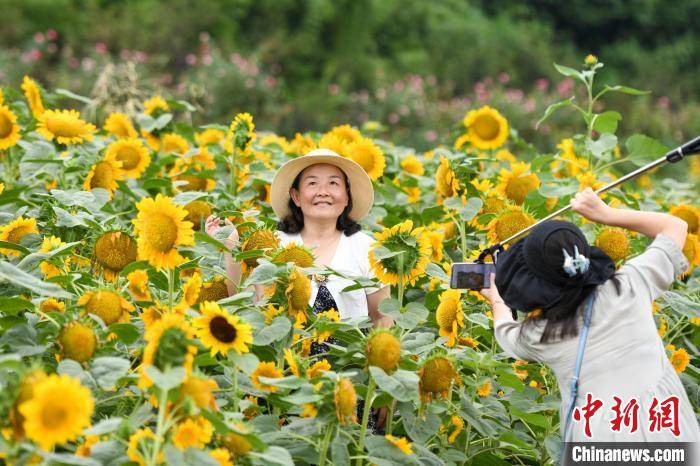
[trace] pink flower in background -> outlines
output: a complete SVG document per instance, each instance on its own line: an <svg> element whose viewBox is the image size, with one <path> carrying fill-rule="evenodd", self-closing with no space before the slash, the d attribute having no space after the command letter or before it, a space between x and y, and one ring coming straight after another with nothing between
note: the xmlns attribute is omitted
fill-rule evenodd
<svg viewBox="0 0 700 466"><path fill-rule="evenodd" d="M35 43L40 44L44 42L45 41L45 37L43 33L39 32L38 32L34 34L33 39Z"/></svg>
<svg viewBox="0 0 700 466"><path fill-rule="evenodd" d="M101 54L106 54L108 51L107 45L103 42L97 42L94 47L96 53Z"/></svg>
<svg viewBox="0 0 700 466"><path fill-rule="evenodd" d="M550 82L545 78L540 78L535 81L535 87L539 90L545 92L548 90Z"/></svg>
<svg viewBox="0 0 700 466"><path fill-rule="evenodd" d="M27 63L37 61L42 57L42 52L37 49L33 49L29 51L22 54L21 59L22 62Z"/></svg>
<svg viewBox="0 0 700 466"><path fill-rule="evenodd" d="M272 88L276 86L277 84L277 80L275 77L271 76L267 76L265 80L265 82L268 88Z"/></svg>
<svg viewBox="0 0 700 466"><path fill-rule="evenodd" d="M487 77L484 79L484 83L487 85L491 85L493 83L493 79L491 77Z"/></svg>
<svg viewBox="0 0 700 466"><path fill-rule="evenodd" d="M665 96L661 96L657 101L657 106L660 108L664 109L668 109L670 105L669 97Z"/></svg>
<svg viewBox="0 0 700 466"><path fill-rule="evenodd" d="M503 72L499 74L498 79L500 83L504 84L509 82L510 81L510 77L508 73L507 72Z"/></svg>
<svg viewBox="0 0 700 466"><path fill-rule="evenodd" d="M389 114L388 119L389 123L394 124L398 123L400 118L398 114L393 112Z"/></svg>
<svg viewBox="0 0 700 466"><path fill-rule="evenodd" d="M507 90L506 91L506 97L509 101L514 102L512 101L518 102L522 100L524 95L523 91L519 89L509 89Z"/></svg>
<svg viewBox="0 0 700 466"><path fill-rule="evenodd" d="M375 94L378 100L383 101L386 97L386 89L384 88L378 88Z"/></svg>
<svg viewBox="0 0 700 466"><path fill-rule="evenodd" d="M144 52L140 51L136 51L134 54L134 60L139 63L144 63L148 60L148 55Z"/></svg>
<svg viewBox="0 0 700 466"><path fill-rule="evenodd" d="M438 135L436 131L434 130L429 130L425 132L425 137L426 141L431 142L435 141L437 139Z"/></svg>
<svg viewBox="0 0 700 466"><path fill-rule="evenodd" d="M202 57L202 63L206 66L208 66L212 64L213 60L211 55L209 54L207 54Z"/></svg>
<svg viewBox="0 0 700 466"><path fill-rule="evenodd" d="M58 34L56 30L52 29L48 29L46 32L46 38L51 41L55 41L58 37Z"/></svg>
<svg viewBox="0 0 700 466"><path fill-rule="evenodd" d="M536 102L534 98L528 98L523 105L523 108L525 112L530 113L534 111L536 107Z"/></svg>
<svg viewBox="0 0 700 466"><path fill-rule="evenodd" d="M337 84L333 83L331 84L329 84L328 89L329 94L333 95L337 95L339 90L339 86Z"/></svg>
<svg viewBox="0 0 700 466"><path fill-rule="evenodd" d="M574 86L574 82L572 78L567 77L563 80L557 85L557 90L560 96L563 97L569 96Z"/></svg>
<svg viewBox="0 0 700 466"><path fill-rule="evenodd" d="M82 68L86 71L91 71L94 66L94 60L88 57L82 59Z"/></svg>
<svg viewBox="0 0 700 466"><path fill-rule="evenodd" d="M404 85L403 81L396 81L393 86L394 86L394 90L398 91L402 91L405 87L405 83Z"/></svg>
<svg viewBox="0 0 700 466"><path fill-rule="evenodd" d="M69 67L74 69L80 66L80 61L75 57L70 57L68 61L68 63Z"/></svg>
<svg viewBox="0 0 700 466"><path fill-rule="evenodd" d="M120 58L123 60L127 60L131 59L132 53L129 49L122 49L120 53Z"/></svg>
<svg viewBox="0 0 700 466"><path fill-rule="evenodd" d="M189 53L191 54L187 54L185 58L185 61L188 65L193 66L197 64L197 57L193 54Z"/></svg>

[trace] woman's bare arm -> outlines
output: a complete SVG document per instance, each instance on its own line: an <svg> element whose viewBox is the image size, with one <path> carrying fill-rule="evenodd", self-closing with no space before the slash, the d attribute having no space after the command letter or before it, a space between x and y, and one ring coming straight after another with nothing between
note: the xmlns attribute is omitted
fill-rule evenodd
<svg viewBox="0 0 700 466"><path fill-rule="evenodd" d="M388 328L392 327L394 325L394 321L392 317L381 313L379 310L379 303L390 296L390 287L387 286L373 293L367 295L368 313L375 327Z"/></svg>

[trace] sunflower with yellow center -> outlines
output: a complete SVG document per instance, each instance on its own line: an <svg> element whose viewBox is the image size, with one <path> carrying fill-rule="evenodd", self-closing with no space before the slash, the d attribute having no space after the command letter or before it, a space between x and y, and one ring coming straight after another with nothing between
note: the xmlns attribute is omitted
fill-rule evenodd
<svg viewBox="0 0 700 466"><path fill-rule="evenodd" d="M504 210L499 213L488 223L487 228L488 229L487 236L491 242L501 242L525 228L535 223L534 217L526 210L519 206L514 206L506 205Z"/></svg>
<svg viewBox="0 0 700 466"><path fill-rule="evenodd" d="M368 255L371 268L382 283L394 285L398 285L400 278L406 283L414 285L416 281L424 275L426 267L430 261L431 249L429 239L422 234L423 229L413 229L413 223L410 219L389 228L385 228L382 232L375 233L376 242L372 246Z"/></svg>
<svg viewBox="0 0 700 466"><path fill-rule="evenodd" d="M39 445L43 450L50 451L57 445L76 440L86 427L91 426L91 419L94 409L94 401L90 390L82 385L80 381L67 375L52 374L37 383L33 388L33 396L19 406L19 411L25 419L23 427L27 437Z"/></svg>
<svg viewBox="0 0 700 466"><path fill-rule="evenodd" d="M450 425L455 427L454 428L448 437L448 443L450 444L454 443L454 442L464 427L464 421L460 416L456 415L452 415L450 421ZM443 427L445 426L440 426ZM442 427L441 430L442 432Z"/></svg>
<svg viewBox="0 0 700 466"><path fill-rule="evenodd" d="M375 329L367 339L365 345L366 365L379 367L385 372L389 374L393 373L398 367L401 355L401 344L397 337L389 330L385 329Z"/></svg>
<svg viewBox="0 0 700 466"><path fill-rule="evenodd" d="M511 170L501 169L499 175L499 183L496 188L496 192L506 198L510 199L518 205L522 205L526 196L530 191L538 189L540 185L540 181L537 175L533 173L528 173L530 170L530 164L523 162L517 162L511 165Z"/></svg>
<svg viewBox="0 0 700 466"><path fill-rule="evenodd" d="M312 289L310 280L298 267L294 267L287 279L287 285L284 290L284 294L287 300L287 309L290 316L294 317L296 326L299 327L307 322L308 318L306 312L309 304L308 302L311 296Z"/></svg>
<svg viewBox="0 0 700 466"><path fill-rule="evenodd" d="M217 448L210 451L210 456L217 462L219 466L234 466L232 459L231 454L228 449L224 448Z"/></svg>
<svg viewBox="0 0 700 466"><path fill-rule="evenodd" d="M35 218L25 218L21 216L0 228L0 241L18 244L20 243L21 239L30 234L38 234L37 223ZM12 249L0 248L0 254L19 256L21 254L17 251Z"/></svg>
<svg viewBox="0 0 700 466"><path fill-rule="evenodd" d="M151 198L144 198L136 204L138 211L137 218L132 221L137 239L138 259L146 260L153 266L159 270L167 268L173 268L185 261L176 248L176 246L189 246L194 245L194 232L191 222L184 220L187 216L187 212L184 208L173 203L171 198L158 194L155 199Z"/></svg>
<svg viewBox="0 0 700 466"><path fill-rule="evenodd" d="M49 298L43 301L42 301L39 307L40 311L44 313L57 312L61 313L65 312L65 303L59 301L54 298Z"/></svg>
<svg viewBox="0 0 700 466"><path fill-rule="evenodd" d="M116 292L108 289L93 291L89 291L79 298L76 305L84 307L85 313L93 314L99 317L107 326L117 322L129 321L129 313L133 312L134 306Z"/></svg>
<svg viewBox="0 0 700 466"><path fill-rule="evenodd" d="M211 440L213 432L213 426L208 420L201 416L193 418L189 418L179 423L174 427L172 437L173 443L178 449L183 450L190 448L203 449Z"/></svg>
<svg viewBox="0 0 700 466"><path fill-rule="evenodd" d="M198 303L198 301L202 285L202 280L201 273L196 272L190 276L183 285L183 295L182 299L183 303L188 306L192 306Z"/></svg>
<svg viewBox="0 0 700 466"><path fill-rule="evenodd" d="M601 249L616 263L625 259L628 257L631 251L629 236L625 229L613 227L604 227L598 234L595 241L595 246Z"/></svg>
<svg viewBox="0 0 700 466"><path fill-rule="evenodd" d="M323 374L323 372L332 370L331 366L327 359L324 359L317 361L308 368L306 372L307 379L313 379Z"/></svg>
<svg viewBox="0 0 700 466"><path fill-rule="evenodd" d="M388 434L384 436L388 440L397 448L403 453L407 455L412 455L413 453L410 442L404 437L394 437Z"/></svg>
<svg viewBox="0 0 700 466"><path fill-rule="evenodd" d="M189 144L186 139L182 136L178 134L174 133L168 133L161 136L161 151L167 154L174 153L179 155L183 155L188 152L190 148Z"/></svg>
<svg viewBox="0 0 700 466"><path fill-rule="evenodd" d="M251 380L253 384L258 390L267 391L273 393L279 389L275 386L266 384L260 380L260 377L275 378L281 378L283 374L279 369L277 369L274 362L260 362L251 375Z"/></svg>
<svg viewBox="0 0 700 466"><path fill-rule="evenodd" d="M144 109L144 114L150 115L167 112L170 110L169 106L165 100L160 96L154 96L143 103Z"/></svg>
<svg viewBox="0 0 700 466"><path fill-rule="evenodd" d="M428 402L432 399L439 396L446 397L449 390L453 382L459 383L459 375L452 360L444 355L435 355L424 362L419 371L419 391L422 402Z"/></svg>
<svg viewBox="0 0 700 466"><path fill-rule="evenodd" d="M297 243L289 243L288 245L280 249L273 254L270 260L275 263L282 264L292 262L299 267L305 268L314 266L314 255L310 249Z"/></svg>
<svg viewBox="0 0 700 466"><path fill-rule="evenodd" d="M489 381L488 381L484 383L477 387L476 392L479 397L486 397L490 395L492 388L491 382Z"/></svg>
<svg viewBox="0 0 700 466"><path fill-rule="evenodd" d="M138 138L138 133L135 129L130 119L125 113L114 112L109 114L102 128L109 134L121 138Z"/></svg>
<svg viewBox="0 0 700 466"><path fill-rule="evenodd" d="M17 123L17 116L6 106L0 104L0 151L8 149L16 145L20 138L20 127Z"/></svg>
<svg viewBox="0 0 700 466"><path fill-rule="evenodd" d="M340 424L344 425L349 422L352 423L357 423L356 407L357 403L357 393L351 381L346 378L341 378L337 383L335 388L333 397L336 416Z"/></svg>
<svg viewBox="0 0 700 466"><path fill-rule="evenodd" d="M294 139L290 142L289 147L288 153L292 154L301 155L305 154L317 148L316 144L311 137L296 133ZM342 155L339 151L338 153Z"/></svg>
<svg viewBox="0 0 700 466"><path fill-rule="evenodd" d="M588 171L589 167L588 159L580 158L575 154L573 138L566 138L561 140L559 144L556 146L560 151L561 157L551 163L551 170L555 177L559 178L570 177L574 177L583 172Z"/></svg>
<svg viewBox="0 0 700 466"><path fill-rule="evenodd" d="M423 176L425 171L423 164L420 159L413 154L409 154L408 156L404 158L401 162L401 167L406 173L419 176Z"/></svg>
<svg viewBox="0 0 700 466"><path fill-rule="evenodd" d="M88 361L93 355L97 346L97 338L93 329L89 326L78 321L74 321L63 326L59 332L56 340L61 350L61 354L62 358L74 360L81 363Z"/></svg>
<svg viewBox="0 0 700 466"><path fill-rule="evenodd" d="M692 205L684 204L680 204L670 208L669 213L685 221L688 225L688 233L697 234L700 232L700 209Z"/></svg>
<svg viewBox="0 0 700 466"><path fill-rule="evenodd" d="M136 463L140 466L146 466L150 453L154 447L155 435L149 428L141 428L131 435L128 442L127 455L130 460ZM157 463L162 463L164 459L163 453L159 451L157 458Z"/></svg>
<svg viewBox="0 0 700 466"><path fill-rule="evenodd" d="M488 106L484 106L476 110L469 111L464 118L463 123L467 131L471 144L478 149L482 150L499 148L504 144L509 134L509 128L507 120L495 109Z"/></svg>
<svg viewBox="0 0 700 466"><path fill-rule="evenodd" d="M234 149L239 151L240 155L250 155L252 144L257 137L254 131L255 127L252 116L248 113L239 113L234 118L228 130L224 147L227 152L233 153Z"/></svg>
<svg viewBox="0 0 700 466"><path fill-rule="evenodd" d="M440 155L440 164L437 169L435 177L435 185L439 203L441 203L443 199L453 197L459 194L460 185L455 173L451 167L450 160L444 156Z"/></svg>
<svg viewBox="0 0 700 466"><path fill-rule="evenodd" d="M331 309L324 312L318 312L316 315L317 319L323 319L323 321L334 322L340 322L340 316L339 312L335 309ZM316 333L315 340L318 344L323 343L333 334L333 330L324 330Z"/></svg>
<svg viewBox="0 0 700 466"><path fill-rule="evenodd" d="M349 144L339 137L335 135L329 134L325 134L321 138L316 145L319 148L325 148L333 151L344 157L349 157L348 148Z"/></svg>
<svg viewBox="0 0 700 466"><path fill-rule="evenodd" d="M211 349L211 355L212 357L219 353L226 356L229 350L234 350L237 354L247 353L253 342L252 329L250 326L238 317L227 312L214 302L204 302L200 303L199 310L202 316L194 320L194 326L196 334L205 346Z"/></svg>
<svg viewBox="0 0 700 466"><path fill-rule="evenodd" d="M24 76L21 88L27 100L29 107L34 118L37 118L44 113L45 109L43 103L39 86L35 81L27 76Z"/></svg>
<svg viewBox="0 0 700 466"><path fill-rule="evenodd" d="M148 287L148 273L142 269L138 269L129 273L126 278L127 278L128 283L127 287L135 301L151 301L151 296Z"/></svg>
<svg viewBox="0 0 700 466"><path fill-rule="evenodd" d="M676 372L679 373L683 372L686 368L690 361L690 357L687 351L683 348L673 352L670 358L670 360Z"/></svg>
<svg viewBox="0 0 700 466"><path fill-rule="evenodd" d="M198 145L201 146L213 145L221 143L225 137L225 132L221 130L214 128L207 128L201 132L195 133L195 140Z"/></svg>
<svg viewBox="0 0 700 466"><path fill-rule="evenodd" d="M159 136L146 131L142 128L140 131L141 136L145 139L148 146L152 151L159 151L161 146L161 140Z"/></svg>
<svg viewBox="0 0 700 466"><path fill-rule="evenodd" d="M95 243L93 254L94 259L102 269L105 276L108 280L115 280L120 272L128 265L137 260L137 246L136 242L131 236L124 232L120 231L110 231L100 236Z"/></svg>
<svg viewBox="0 0 700 466"><path fill-rule="evenodd" d="M342 141L347 144L353 143L362 138L362 134L358 129L347 124L333 127L327 134L334 136L338 138Z"/></svg>
<svg viewBox="0 0 700 466"><path fill-rule="evenodd" d="M45 110L37 119L37 132L41 134L44 138L50 141L55 141L59 144L67 145L80 144L86 141L90 141L94 138L95 126L82 120L78 111L74 110Z"/></svg>
<svg viewBox="0 0 700 466"><path fill-rule="evenodd" d="M101 188L108 191L111 198L118 187L117 181L125 180L125 173L122 167L122 162L117 160L114 154L107 153L103 159L91 167L83 183L83 188L86 192L96 188Z"/></svg>
<svg viewBox="0 0 700 466"><path fill-rule="evenodd" d="M469 145L470 141L469 134L466 133L461 135L454 141L453 148L456 151L460 150L464 147L468 145Z"/></svg>
<svg viewBox="0 0 700 466"><path fill-rule="evenodd" d="M360 165L372 180L377 180L383 175L386 165L386 161L383 152L380 147L375 144L371 139L362 137L354 142L347 145L346 156Z"/></svg>
<svg viewBox="0 0 700 466"><path fill-rule="evenodd" d="M106 154L107 158L121 162L121 169L127 178L138 179L148 167L151 163L151 159L148 149L144 146L142 141L136 137L118 139L107 147Z"/></svg>
<svg viewBox="0 0 700 466"><path fill-rule="evenodd" d="M144 336L147 343L143 352L142 363L138 370L140 374L139 388L144 389L152 386L153 382L145 371L145 367L152 365L162 371L170 367L184 366L187 378L191 375L195 355L197 354L197 346L193 344L194 332L189 323L185 320L184 315L173 312L169 312L164 314L147 329Z"/></svg>
<svg viewBox="0 0 700 466"><path fill-rule="evenodd" d="M440 296L440 302L436 311L436 318L439 328L439 335L448 337L448 340L445 345L449 347L454 347L456 343L458 333L460 328L464 328L464 317L462 309L461 296L460 290L447 289Z"/></svg>
<svg viewBox="0 0 700 466"><path fill-rule="evenodd" d="M62 261L59 259L54 259L54 262L62 263L60 268L51 261L42 261L39 266L40 270L44 275L45 278L51 278L55 276L62 275L66 272L68 265L69 258L65 257ZM66 244L59 237L53 236L47 236L43 238L40 252L47 253L59 248Z"/></svg>
<svg viewBox="0 0 700 466"><path fill-rule="evenodd" d="M214 391L219 389L217 382L213 379L194 376L190 376L184 381L179 390L180 396L180 400L187 398L191 399L194 404L201 409L208 409L216 411L217 408L215 402Z"/></svg>

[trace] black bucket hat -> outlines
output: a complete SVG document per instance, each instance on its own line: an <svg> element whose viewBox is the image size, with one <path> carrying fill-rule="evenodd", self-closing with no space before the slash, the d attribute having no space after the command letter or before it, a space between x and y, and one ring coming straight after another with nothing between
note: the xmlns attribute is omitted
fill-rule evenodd
<svg viewBox="0 0 700 466"><path fill-rule="evenodd" d="M601 248L589 245L581 230L575 224L566 221L550 220L538 225L525 237L497 256L496 265L496 285L503 300L511 309L529 312L539 308L545 310L563 302L578 302L582 293L585 288L603 283L615 273L615 263ZM575 264L586 263L567 272L564 267L567 257L579 257ZM571 264L571 258L566 263Z"/></svg>

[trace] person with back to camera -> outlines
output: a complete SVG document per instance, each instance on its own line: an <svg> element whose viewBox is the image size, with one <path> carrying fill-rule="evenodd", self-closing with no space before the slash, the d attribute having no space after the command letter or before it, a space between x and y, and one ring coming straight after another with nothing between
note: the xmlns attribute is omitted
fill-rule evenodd
<svg viewBox="0 0 700 466"><path fill-rule="evenodd" d="M506 353L519 359L544 363L553 369L562 396L560 433L567 442L699 442L700 434L695 413L679 377L667 356L652 316L652 305L689 266L682 250L687 234L687 222L668 214L613 208L606 204L589 187L571 199L572 210L591 221L636 231L654 239L644 252L629 260L616 271L613 261L601 249L589 245L580 229L571 222L547 220L498 256L490 287L480 292L492 304L495 337ZM579 334L585 333L584 318L589 299L593 300L580 370L576 408L587 406L589 393L603 404L589 419L588 435L584 415L569 420L572 381L579 348ZM652 428L651 413L661 413L660 403L672 396L678 397L678 435L669 428ZM636 432L632 423L613 430L615 397L619 397L621 411L634 398L638 406ZM540 314L520 322L513 320L511 308L528 312L541 308Z"/></svg>
<svg viewBox="0 0 700 466"><path fill-rule="evenodd" d="M315 256L315 266L327 266L347 276L375 277L370 267L368 253L375 239L361 231L358 222L369 212L374 198L371 180L359 164L328 149L317 149L307 154L288 161L279 168L272 181L270 191L270 201L273 209L279 218L277 235L283 247L293 242L312 248ZM356 317L369 317L375 327L393 327L393 318L379 312L379 303L391 295L389 286L342 291L355 282L336 275L318 275L312 281L312 291L309 303L315 314L333 309L339 312L341 319ZM225 263L229 279L227 283L229 294L233 295L241 277L241 264L233 260L231 253L224 253ZM214 216L209 216L205 224L206 232L213 236L220 227L220 220ZM370 427L383 424L386 410L382 409L377 416L370 417ZM240 241L235 227L224 244L231 248ZM312 343L311 355L323 354L328 350L327 345ZM263 287L255 285L258 300L263 294ZM233 226L231 221L225 218L225 224ZM363 405L358 402L358 409L360 413Z"/></svg>

